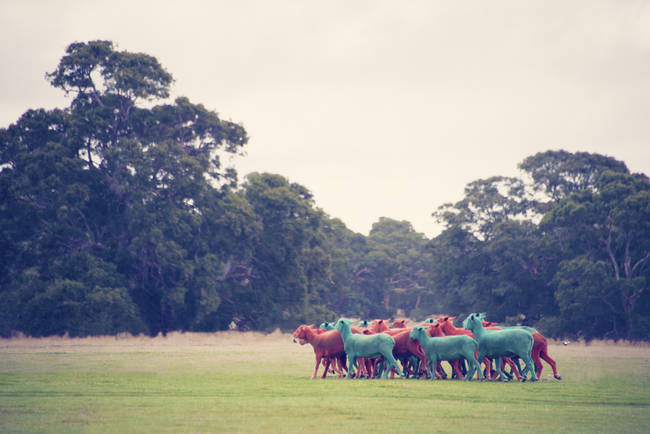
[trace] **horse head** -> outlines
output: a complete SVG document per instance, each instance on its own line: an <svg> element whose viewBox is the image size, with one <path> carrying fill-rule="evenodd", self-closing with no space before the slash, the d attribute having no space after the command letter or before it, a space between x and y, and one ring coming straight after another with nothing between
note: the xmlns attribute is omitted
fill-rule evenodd
<svg viewBox="0 0 650 434"><path fill-rule="evenodd" d="M369 330L373 332L378 333L389 330L389 328L385 323L383 319L379 320L373 320L371 324L368 327Z"/></svg>
<svg viewBox="0 0 650 434"><path fill-rule="evenodd" d="M334 327L333 323L329 322L322 322L319 327L320 329L329 330L333 330L334 328Z"/></svg>
<svg viewBox="0 0 650 434"><path fill-rule="evenodd" d="M426 330L425 326L419 325L418 325L414 327L413 328L409 334L409 337L412 339L419 340L419 337L423 335L423 334L426 335Z"/></svg>
<svg viewBox="0 0 650 434"><path fill-rule="evenodd" d="M436 322L428 327L427 330L427 334L431 337L438 337L445 336L445 334L443 331L442 326L441 324Z"/></svg>
<svg viewBox="0 0 650 434"><path fill-rule="evenodd" d="M340 331L343 329L347 328L349 329L352 323L352 321L346 319L340 318L339 321L338 319L334 325L334 328Z"/></svg>
<svg viewBox="0 0 650 434"><path fill-rule="evenodd" d="M462 322L463 328L473 331L471 332L474 332L478 327L482 328L483 327L481 321L480 314L474 313L472 313L468 315L468 317Z"/></svg>
<svg viewBox="0 0 650 434"><path fill-rule="evenodd" d="M304 345L307 343L310 336L313 336L314 332L311 326L305 325L301 325L294 331L293 338L294 343L298 342L300 345Z"/></svg>

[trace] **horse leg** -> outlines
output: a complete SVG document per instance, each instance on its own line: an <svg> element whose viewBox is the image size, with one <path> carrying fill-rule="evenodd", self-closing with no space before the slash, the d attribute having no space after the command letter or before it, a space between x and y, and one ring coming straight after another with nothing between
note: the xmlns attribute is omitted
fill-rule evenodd
<svg viewBox="0 0 650 434"><path fill-rule="evenodd" d="M328 371L329 368L332 361L331 357L326 357L322 360L325 364L324 369L325 367L323 374L321 378L323 379L326 378Z"/></svg>
<svg viewBox="0 0 650 434"><path fill-rule="evenodd" d="M476 357L475 355L473 359L469 359L474 367L476 371L477 379L484 382L485 378L481 369L481 364Z"/></svg>
<svg viewBox="0 0 650 434"><path fill-rule="evenodd" d="M496 369L498 372L501 379L501 381L505 382L509 381L507 377L504 373L502 369L502 364L503 362L502 357L497 357L495 365L496 365Z"/></svg>
<svg viewBox="0 0 650 434"><path fill-rule="evenodd" d="M369 358L365 358L364 361L365 368L366 374L366 378L370 379L373 378L374 374L373 366L373 360Z"/></svg>
<svg viewBox="0 0 650 434"><path fill-rule="evenodd" d="M407 378L411 377L409 376L417 377L417 371L419 367L418 364L419 360L417 357L410 355L406 360L406 364L403 366L408 367L409 374L408 372Z"/></svg>
<svg viewBox="0 0 650 434"><path fill-rule="evenodd" d="M483 379L481 370L479 365L477 361L474 357L470 358L466 358L467 364L467 372L464 378L465 381L471 380L471 379L476 371L478 371L481 380Z"/></svg>
<svg viewBox="0 0 650 434"><path fill-rule="evenodd" d="M442 366L440 361L437 361L436 366L436 370L435 368L437 378L442 379L446 379L447 377L447 375Z"/></svg>
<svg viewBox="0 0 650 434"><path fill-rule="evenodd" d="M334 356L333 359L333 365L337 375L339 377L343 376L343 368L341 360L338 356Z"/></svg>
<svg viewBox="0 0 650 434"><path fill-rule="evenodd" d="M562 380L562 377L558 374L557 370L556 363L544 350L540 354L542 359L546 361L550 365L552 369L554 374L554 378L558 380ZM540 371L541 373L541 368Z"/></svg>
<svg viewBox="0 0 650 434"><path fill-rule="evenodd" d="M386 364L386 369L388 369L392 367L396 370L400 378L404 378L404 371L401 369L393 355L391 349L384 358L384 360Z"/></svg>
<svg viewBox="0 0 650 434"><path fill-rule="evenodd" d="M536 372L538 378L541 378L541 375L543 368L542 364L540 359L541 349L534 346L533 345L533 349L531 353L531 357L534 363Z"/></svg>
<svg viewBox="0 0 650 434"><path fill-rule="evenodd" d="M455 364L454 368L456 368L460 371L459 375L458 372L454 371L454 377L459 379L464 377L467 373L467 366L464 358L461 358L454 362Z"/></svg>
<svg viewBox="0 0 650 434"><path fill-rule="evenodd" d="M383 374L381 373L385 373L386 378L390 370L391 372L392 368L386 363L385 359L381 358L375 358L373 361L373 367L374 373L373 378L377 378Z"/></svg>
<svg viewBox="0 0 650 434"><path fill-rule="evenodd" d="M456 359L458 360L454 360L453 363L450 363L458 379L463 378L464 376L459 366L459 363L463 360L461 359Z"/></svg>
<svg viewBox="0 0 650 434"><path fill-rule="evenodd" d="M357 372L355 373L354 366L355 368L357 358L356 355L349 355L348 353L347 357L348 361L348 370L346 378L354 378L355 374L359 374L358 373L359 370L360 372L360 366Z"/></svg>
<svg viewBox="0 0 650 434"><path fill-rule="evenodd" d="M517 363L516 363L511 359L507 357L503 357L502 362L502 364L507 363L510 367L512 372L516 377L518 381L521 381L521 377L520 372L521 371L517 358ZM510 374L509 379L512 379L512 376ZM504 366L502 366L503 370Z"/></svg>
<svg viewBox="0 0 650 434"><path fill-rule="evenodd" d="M338 358L335 356L330 356L330 362L331 360L330 366L331 372L336 375L339 376L340 376L340 369L338 365Z"/></svg>
<svg viewBox="0 0 650 434"><path fill-rule="evenodd" d="M409 378L413 375L415 375L415 373L413 369L413 365L411 362L410 357L412 356L406 356L405 358L401 359L396 359L399 363L400 364L405 377L405 378Z"/></svg>
<svg viewBox="0 0 650 434"><path fill-rule="evenodd" d="M522 358L526 364L526 370L531 372L531 381L536 382L534 381L538 381L538 378L535 372L534 364L532 359L530 355L526 355Z"/></svg>
<svg viewBox="0 0 650 434"><path fill-rule="evenodd" d="M450 365L451 373L451 379L455 379L459 378L458 373L458 366L457 361L448 361L446 362Z"/></svg>
<svg viewBox="0 0 650 434"><path fill-rule="evenodd" d="M369 379L375 378L382 373L383 373L383 365L380 365L379 360L376 358L372 359L368 359L369 375ZM388 373L386 370L386 374Z"/></svg>
<svg viewBox="0 0 650 434"><path fill-rule="evenodd" d="M325 370L325 372L326 374L329 368L328 364L329 365L328 361L330 360L329 356L323 356L322 361L321 359L321 364Z"/></svg>
<svg viewBox="0 0 650 434"><path fill-rule="evenodd" d="M366 374L366 371L367 367L365 362L365 358L360 358L360 357L356 359L356 365L357 369L355 378L360 378Z"/></svg>
<svg viewBox="0 0 650 434"><path fill-rule="evenodd" d="M338 357L338 361L340 369L341 370L340 377L344 377L345 375L343 372L344 369L346 372L346 374L348 370L346 360L346 356L344 352L343 354Z"/></svg>
<svg viewBox="0 0 650 434"><path fill-rule="evenodd" d="M495 380L498 374L498 372L495 368L493 373L492 364L492 359L491 359L487 357L482 358L484 359L479 359L477 360L482 360L485 367L485 370L484 374L486 379L491 380Z"/></svg>
<svg viewBox="0 0 650 434"><path fill-rule="evenodd" d="M312 379L315 379L317 375L318 370L321 363L322 356L320 353L316 353L315 356L316 361L315 365L315 369L313 375L312 374ZM326 375L326 370L325 373Z"/></svg>
<svg viewBox="0 0 650 434"><path fill-rule="evenodd" d="M440 361L437 360L437 357L434 356L433 359L429 359L430 366L433 368L434 367L436 367L440 365ZM436 376L434 372L433 371L430 379L432 380L436 380Z"/></svg>
<svg viewBox="0 0 650 434"><path fill-rule="evenodd" d="M485 370L484 375L491 380L494 381L499 377L499 373L497 368L496 365L492 359L486 358L486 362L485 363L486 367Z"/></svg>

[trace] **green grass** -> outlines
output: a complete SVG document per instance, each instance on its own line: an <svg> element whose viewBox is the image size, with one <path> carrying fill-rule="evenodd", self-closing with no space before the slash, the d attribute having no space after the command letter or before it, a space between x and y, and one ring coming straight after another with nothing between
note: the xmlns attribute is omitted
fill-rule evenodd
<svg viewBox="0 0 650 434"><path fill-rule="evenodd" d="M550 347L565 380L559 382L551 378L548 364L539 383L510 383L404 380L349 380L333 378L312 381L313 355L311 347L292 344L286 336L246 338L239 344L236 335L230 334L226 341L185 342L181 339L168 343L162 339L137 345L111 341L91 345L89 340L69 346L65 342L22 345L6 341L0 347L0 432L344 432L505 432L647 432L650 425L650 349L646 347Z"/></svg>

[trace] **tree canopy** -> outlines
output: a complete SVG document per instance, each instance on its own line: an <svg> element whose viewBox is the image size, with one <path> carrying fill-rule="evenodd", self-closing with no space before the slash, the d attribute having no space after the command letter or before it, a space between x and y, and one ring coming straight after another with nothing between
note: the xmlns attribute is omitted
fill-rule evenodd
<svg viewBox="0 0 650 434"><path fill-rule="evenodd" d="M522 177L495 176L469 182L460 200L439 206L432 215L445 226L441 234L429 240L409 223L380 215L367 236L349 230L342 221L319 210L309 189L275 173L251 173L240 183L236 171L222 164L225 155L242 155L249 137L241 124L222 120L216 112L181 96L169 101L172 76L150 55L117 50L110 40L71 43L55 70L45 75L51 84L71 96L68 108L28 109L16 122L0 130L0 336L19 332L37 336L68 333L77 336L126 332L156 334L176 330L216 330L234 326L244 330L294 329L297 323L317 323L344 315L366 319L408 316L418 320L437 313L488 312L490 321L533 325L551 337L646 339L650 336L650 183L646 175L630 173L625 164L611 157L584 152L548 151L529 156L519 165Z"/></svg>

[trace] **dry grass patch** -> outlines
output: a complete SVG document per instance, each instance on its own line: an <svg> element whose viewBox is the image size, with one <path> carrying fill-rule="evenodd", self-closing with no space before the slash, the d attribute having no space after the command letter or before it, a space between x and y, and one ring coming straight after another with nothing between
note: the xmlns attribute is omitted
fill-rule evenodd
<svg viewBox="0 0 650 434"><path fill-rule="evenodd" d="M222 350L243 350L255 348L265 349L273 346L291 343L291 335L277 331L269 334L254 332L223 331L211 333L192 333L172 332L165 336L160 335L153 337L142 335L121 334L114 336L98 336L78 338L71 338L67 336L56 336L37 338L20 335L10 338L0 338L0 352L19 352L86 351L112 351L116 349L140 351L170 351L186 349L197 349L214 347Z"/></svg>

